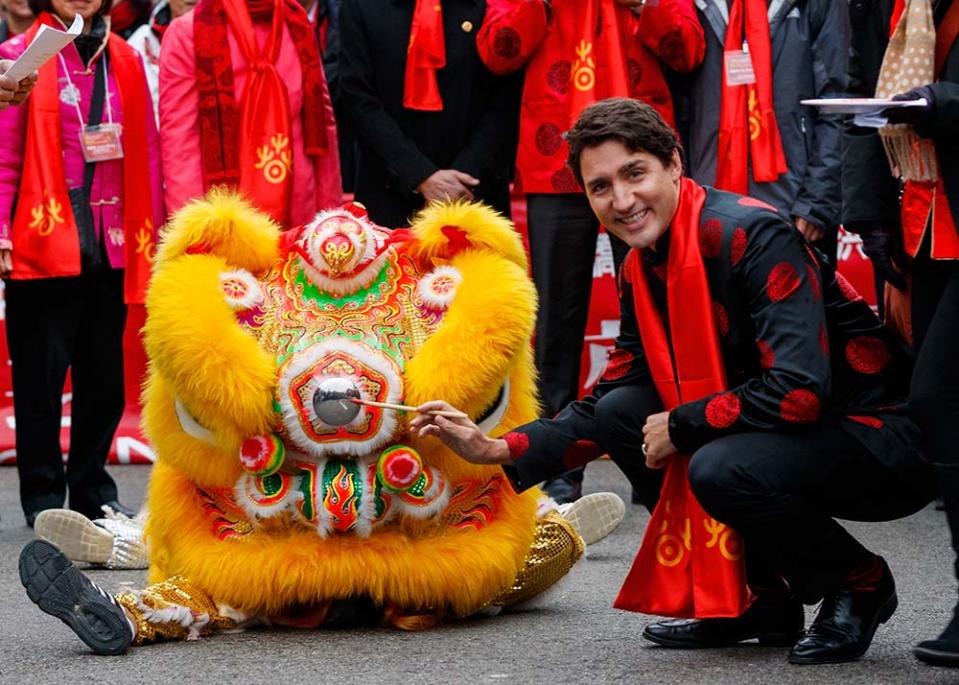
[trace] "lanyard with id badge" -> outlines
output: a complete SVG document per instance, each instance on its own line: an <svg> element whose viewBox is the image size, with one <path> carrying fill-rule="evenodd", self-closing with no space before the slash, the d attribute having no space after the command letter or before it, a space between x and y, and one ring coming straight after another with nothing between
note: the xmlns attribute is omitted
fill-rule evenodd
<svg viewBox="0 0 959 685"><path fill-rule="evenodd" d="M744 6L742 16L743 21L742 32L743 39L741 51L735 50L728 50L724 52L726 85L730 86L751 85L756 83L756 78L746 36L746 12Z"/></svg>
<svg viewBox="0 0 959 685"><path fill-rule="evenodd" d="M105 55L99 66L103 69L104 96L107 112L107 123L95 123L85 122L77 98L73 99L80 125L79 138L82 152L85 162L92 163L120 159L124 158L121 138L122 126L113 121L106 61ZM72 82L69 70L62 55L58 55L69 87L75 93L79 92Z"/></svg>

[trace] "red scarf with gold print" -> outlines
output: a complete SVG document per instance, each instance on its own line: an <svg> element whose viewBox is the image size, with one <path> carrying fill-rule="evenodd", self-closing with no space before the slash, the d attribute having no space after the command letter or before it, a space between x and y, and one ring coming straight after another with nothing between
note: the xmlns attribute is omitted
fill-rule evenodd
<svg viewBox="0 0 959 685"><path fill-rule="evenodd" d="M317 156L328 152L326 109L323 100L323 77L314 30L301 6L294 0L200 0L194 15L194 41L197 83L200 99L199 119L203 173L205 189L221 184L237 188L259 209L268 213L283 226L288 226L293 173L292 128L287 88L276 68L285 27L296 48L302 73L304 142L306 155ZM239 46L250 73L238 106L234 93L234 78L227 27ZM258 46L253 22L270 22L270 33L264 46Z"/></svg>
<svg viewBox="0 0 959 685"><path fill-rule="evenodd" d="M79 235L71 207L63 165L58 74L58 60L52 59L40 68L38 81L28 101L27 128L23 171L12 229L14 280L74 276L81 274ZM140 56L118 37L106 41L109 64L117 83L123 114L123 223L125 239L125 271L124 298L127 303L143 304L154 248L153 204L150 189L147 144L147 109L144 95L146 86ZM26 35L26 44L30 44L42 24L62 28L48 13L41 13Z"/></svg>
<svg viewBox="0 0 959 685"><path fill-rule="evenodd" d="M742 544L736 532L705 514L689 486L687 474L689 455L677 455L668 458L660 499L646 528L642 545L614 605L618 608L651 614L684 618L736 617L748 607L751 597L745 582ZM636 248L630 251L624 268L631 276L636 314L645 354L655 386L666 410L726 390L726 378L708 283L699 245L700 219L706 196L705 190L689 178L681 179L679 206L671 223L666 278L670 337L666 333L659 311L654 304Z"/></svg>
<svg viewBox="0 0 959 685"><path fill-rule="evenodd" d="M728 85L724 68L718 144L718 165L715 187L740 194L748 194L748 162L751 162L754 181L771 183L788 170L773 106L771 45L766 0L734 0L730 8L724 48L725 53L741 52L746 40L756 79L754 84L733 86Z"/></svg>
<svg viewBox="0 0 959 685"><path fill-rule="evenodd" d="M584 108L609 96L621 96L630 92L626 60L626 49L623 43L622 29L618 17L626 8L618 9L615 0L577 0L579 15L577 25L580 35L573 45L573 54L571 54L570 125L574 123Z"/></svg>

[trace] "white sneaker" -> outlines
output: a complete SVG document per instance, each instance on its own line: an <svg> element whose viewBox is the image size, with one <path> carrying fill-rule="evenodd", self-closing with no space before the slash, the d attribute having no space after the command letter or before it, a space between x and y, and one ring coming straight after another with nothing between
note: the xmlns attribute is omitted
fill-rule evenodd
<svg viewBox="0 0 959 685"><path fill-rule="evenodd" d="M606 537L617 528L624 518L625 514L625 505L622 499L614 493L608 492L602 492L586 495L571 503L558 506L558 511L577 531L583 539L586 545L592 545Z"/></svg>
<svg viewBox="0 0 959 685"><path fill-rule="evenodd" d="M36 520L34 529L37 536L54 544L71 560L105 566L112 569L143 569L149 567L149 552L144 540L142 526L136 519L118 518L97 519L95 523L76 511L62 509L51 509L40 512Z"/></svg>

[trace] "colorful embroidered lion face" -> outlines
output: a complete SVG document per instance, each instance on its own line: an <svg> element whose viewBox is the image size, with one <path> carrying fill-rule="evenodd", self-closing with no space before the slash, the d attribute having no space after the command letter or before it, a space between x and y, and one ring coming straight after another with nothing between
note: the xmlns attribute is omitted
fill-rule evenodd
<svg viewBox="0 0 959 685"><path fill-rule="evenodd" d="M155 578L173 574L202 575L236 606L241 593L188 547L254 540L266 550L290 550L294 535L301 553L313 549L319 555L303 562L327 583L314 591L339 596L379 593L384 601L414 597L463 612L508 584L519 568L532 535L536 494L515 495L498 469L465 464L434 440L421 440L409 433L406 413L382 406L444 399L468 412L488 432L496 435L535 417L529 342L536 306L520 241L507 221L479 205L434 206L424 212L409 230L390 233L371 224L359 206L321 213L310 225L282 234L268 221L231 196L215 194L177 214L160 250L149 295L145 342L151 362L145 402L145 426L160 455L150 488ZM384 545L397 545L388 571L381 560L354 578L335 569L345 554L361 569L364 555L382 557ZM443 572L430 589L408 569L428 562L431 555L443 556ZM314 601L307 586L289 590L290 601ZM252 604L282 606L284 599L272 597ZM466 573L477 587L458 591Z"/></svg>

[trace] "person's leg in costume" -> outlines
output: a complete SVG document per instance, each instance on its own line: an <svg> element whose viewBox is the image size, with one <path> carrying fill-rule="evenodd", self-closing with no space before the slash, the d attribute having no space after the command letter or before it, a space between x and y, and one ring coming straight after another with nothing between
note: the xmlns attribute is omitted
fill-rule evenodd
<svg viewBox="0 0 959 685"><path fill-rule="evenodd" d="M166 640L195 639L217 631L255 623L257 618L219 603L206 591L186 578L177 576L137 591L127 591L111 596L75 567L57 547L43 540L34 540L22 549L19 564L20 579L30 599L43 611L62 620L97 654L122 654L131 644L140 645ZM483 605L475 607L477 612L498 611L530 600L560 580L584 554L584 542L572 525L556 511L551 511L537 521L534 539L523 565L512 583ZM326 602L310 609L309 627L343 627L354 624L358 616L368 623L382 622L403 630L420 630L433 626L442 616L434 611L422 614L391 606L378 608L368 601L351 601L349 607L338 607L336 602ZM300 612L296 617L271 617L271 622L303 628L307 619Z"/></svg>

